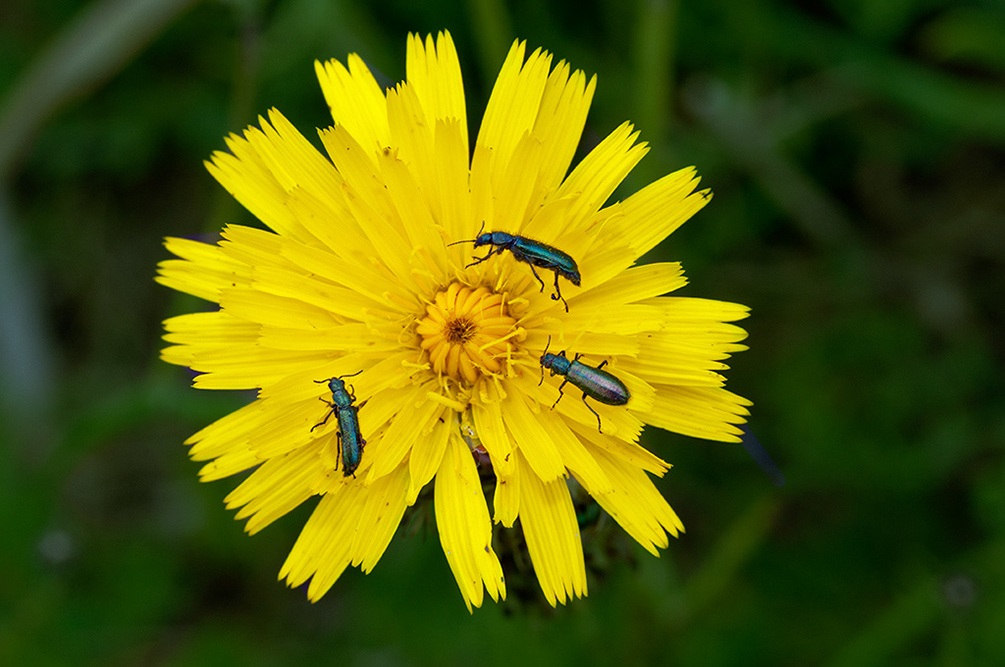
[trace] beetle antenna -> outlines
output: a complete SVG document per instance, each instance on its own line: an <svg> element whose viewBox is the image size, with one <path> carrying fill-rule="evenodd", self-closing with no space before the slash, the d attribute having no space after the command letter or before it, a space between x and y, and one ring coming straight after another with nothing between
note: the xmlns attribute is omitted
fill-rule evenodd
<svg viewBox="0 0 1005 667"><path fill-rule="evenodd" d="M545 350L541 357L547 354L550 344L551 336L549 335ZM541 380L538 382L540 387L543 382L544 376L543 372L544 368L543 364L540 365L541 373Z"/></svg>
<svg viewBox="0 0 1005 667"><path fill-rule="evenodd" d="M477 241L477 236L480 236L485 226L485 221L483 220L478 233L476 235L476 239L464 240L446 244L448 247L454 245L462 243L473 242Z"/></svg>

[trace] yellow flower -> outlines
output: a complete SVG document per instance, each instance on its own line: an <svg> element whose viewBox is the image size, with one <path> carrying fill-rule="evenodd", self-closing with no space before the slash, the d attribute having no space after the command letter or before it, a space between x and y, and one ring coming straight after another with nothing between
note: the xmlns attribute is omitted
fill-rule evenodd
<svg viewBox="0 0 1005 667"><path fill-rule="evenodd" d="M406 81L383 91L359 56L315 65L335 125L319 132L325 157L275 109L206 162L210 173L271 231L230 225L216 246L170 237L165 244L178 258L160 264L160 283L219 304L218 310L167 319L163 359L198 371L194 385L204 389L258 390L258 400L198 432L186 442L205 482L256 469L225 500L253 534L315 495L321 497L279 574L292 587L309 581L308 598L320 599L349 565L370 572L382 555L406 510L430 482L439 538L468 608L506 595L502 567L493 546L493 524L520 525L542 590L551 605L587 594L584 556L567 480L574 478L640 544L655 555L683 525L650 480L671 466L636 443L645 424L712 440L737 441L749 402L723 389L722 360L743 347L744 330L728 322L746 317L747 309L737 304L664 295L686 284L679 263L633 264L708 202L692 168L668 175L619 203L603 204L647 151L628 122L619 126L569 172L596 83L539 49L526 58L524 42L513 44L496 82L471 154L460 68L449 33L436 38L408 38ZM568 383L558 404L560 380L542 369L540 359L548 346L591 368L604 365L631 392L627 405L606 405ZM504 246L471 244L481 229L534 239L575 259L582 286ZM362 445L344 433L343 446L363 445L358 469L340 460L338 419L322 420L338 411L348 421L357 416ZM490 513L478 467L495 479ZM333 398L330 378L343 378L346 391Z"/></svg>

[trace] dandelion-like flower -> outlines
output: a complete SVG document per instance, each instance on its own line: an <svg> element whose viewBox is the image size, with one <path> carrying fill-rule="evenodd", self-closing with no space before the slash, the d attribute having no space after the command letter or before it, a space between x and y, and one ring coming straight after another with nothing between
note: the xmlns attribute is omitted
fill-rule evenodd
<svg viewBox="0 0 1005 667"><path fill-rule="evenodd" d="M493 525L520 526L541 588L552 606L588 592L583 551L568 484L573 478L642 546L655 555L683 525L651 481L671 466L636 443L645 424L705 439L738 442L749 402L723 388L724 359L741 348L745 332L731 322L747 316L738 304L665 295L686 284L679 263L635 265L635 261L708 202L692 168L670 174L619 203L603 204L647 151L629 123L619 126L569 172L596 83L540 49L526 57L524 42L514 43L502 67L471 153L460 67L450 35L408 38L406 81L383 91L359 56L315 65L335 125L320 132L324 156L275 109L206 162L210 173L271 231L230 225L216 246L172 237L165 244L178 258L160 264L159 282L218 304L220 309L168 319L164 360L196 370L196 388L258 391L258 400L201 430L186 442L205 482L255 469L225 500L253 534L314 496L321 496L280 572L291 587L309 582L309 599L322 597L349 565L368 572L377 564L407 509L430 483L440 543L468 608L506 595L503 571L493 544ZM570 361L563 377L541 367L545 351ZM558 271L551 251L572 258L579 275ZM479 469L495 479L490 511ZM478 247L473 241L492 231L506 234ZM607 373L621 386L592 387ZM516 239L525 246L501 244L500 238Z"/></svg>

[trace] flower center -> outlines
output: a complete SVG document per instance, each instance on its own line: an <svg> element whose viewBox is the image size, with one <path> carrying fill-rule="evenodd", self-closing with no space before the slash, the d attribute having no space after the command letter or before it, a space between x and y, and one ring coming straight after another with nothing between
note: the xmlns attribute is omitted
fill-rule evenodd
<svg viewBox="0 0 1005 667"><path fill-rule="evenodd" d="M437 293L426 309L426 315L419 322L416 330L421 338L420 347L428 352L431 365L436 373L473 383L483 375L497 375L510 368L512 361L513 341L525 338L524 329L517 327L517 320L510 315L504 297L485 287L472 288L458 283L451 283L448 287Z"/></svg>

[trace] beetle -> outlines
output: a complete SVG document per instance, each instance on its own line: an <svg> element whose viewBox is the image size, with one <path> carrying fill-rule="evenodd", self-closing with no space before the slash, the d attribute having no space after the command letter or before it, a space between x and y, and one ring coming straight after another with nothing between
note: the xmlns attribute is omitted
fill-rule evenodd
<svg viewBox="0 0 1005 667"><path fill-rule="evenodd" d="M561 275L578 287L581 283L581 275L576 261L569 255L542 242L526 237L499 231L483 233L484 221L475 239L454 242L448 245L473 242L475 247L491 246L487 255L479 258L464 267L467 268L488 260L494 254L500 254L505 250L510 250L517 260L528 263L534 276L541 285L541 292L546 286L537 273L534 266L555 271L555 293L551 295L552 300L562 300L568 313L568 305L561 294L558 280Z"/></svg>
<svg viewBox="0 0 1005 667"><path fill-rule="evenodd" d="M345 383L343 378L354 377L363 371L361 370L353 374L333 377L326 380L316 380L315 382L321 384L327 383L332 395L332 402L328 403L324 398L319 398L331 408L324 420L312 427L311 431L325 424L332 414L336 415L338 426L337 434L339 447L336 457L336 469L338 469L340 452L344 476L353 475L360 464L363 449L366 442L359 431L358 408L354 403L356 399L352 386Z"/></svg>
<svg viewBox="0 0 1005 667"><path fill-rule="evenodd" d="M553 410L564 394L562 390L566 383L571 383L583 392L583 402L598 419L598 431L602 433L600 416L586 401L587 396L607 405L619 406L627 404L631 396L625 384L617 377L603 368L607 363L607 359L594 368L578 360L583 356L577 353L572 361L568 359L564 350L556 354L547 352L551 339L550 335L545 351L540 358L542 368L540 385L543 381L545 368L550 369L552 378L557 374L565 377L559 388L560 396L552 406Z"/></svg>

